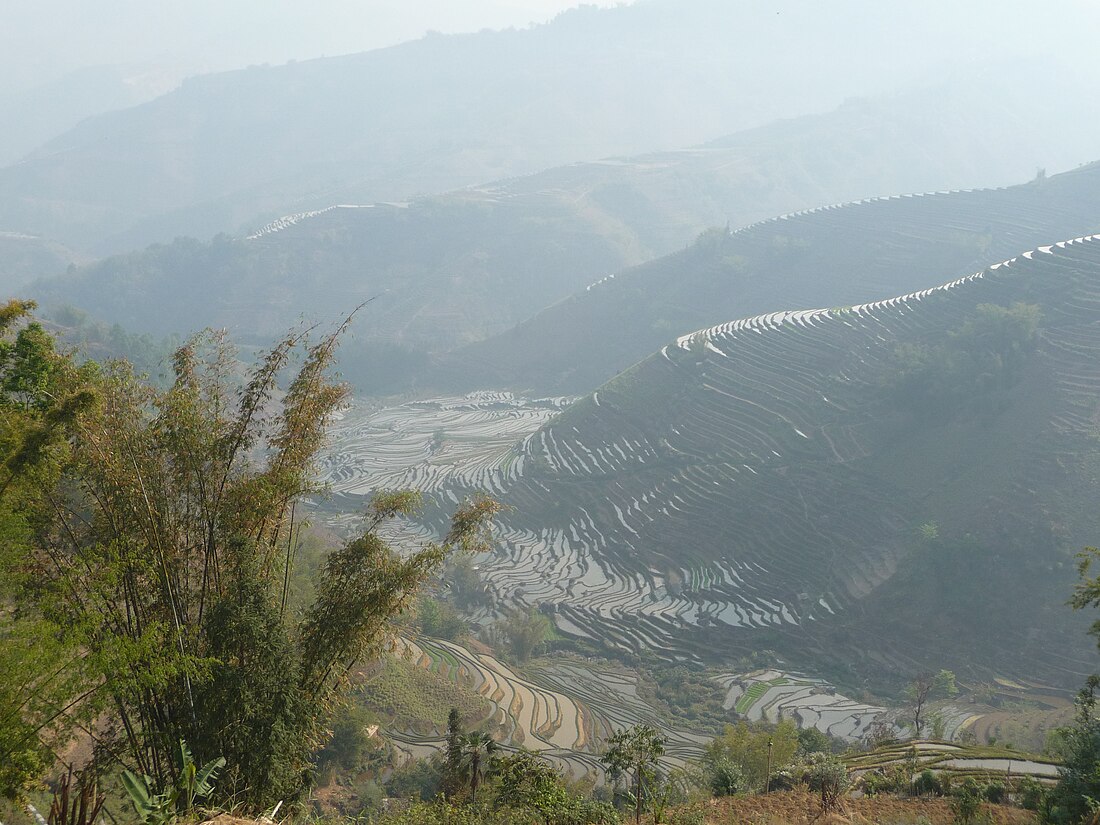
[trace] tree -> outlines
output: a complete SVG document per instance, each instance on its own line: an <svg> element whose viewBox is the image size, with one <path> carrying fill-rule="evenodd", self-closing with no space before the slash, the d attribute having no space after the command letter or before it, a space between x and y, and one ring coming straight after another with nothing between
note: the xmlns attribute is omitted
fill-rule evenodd
<svg viewBox="0 0 1100 825"><path fill-rule="evenodd" d="M460 743L464 767L468 776L471 795L471 801L476 803L477 791L488 769L491 760L498 749L497 743L487 734L480 732L472 732L460 737Z"/></svg>
<svg viewBox="0 0 1100 825"><path fill-rule="evenodd" d="M525 662L539 650L549 634L551 626L550 620L533 607L529 607L527 610L514 612L502 622L502 629L512 654L518 662Z"/></svg>
<svg viewBox="0 0 1100 825"><path fill-rule="evenodd" d="M906 690L906 694L912 705L914 738L920 738L924 723L923 715L929 701L939 697L951 697L957 695L958 691L955 681L954 672L941 669L936 675L928 672L918 675L909 685Z"/></svg>
<svg viewBox="0 0 1100 825"><path fill-rule="evenodd" d="M664 743L657 731L648 725L638 725L617 732L608 739L608 748L601 760L614 780L628 774L632 785L636 824L640 821L643 806L657 778L658 758L664 754Z"/></svg>
<svg viewBox="0 0 1100 825"><path fill-rule="evenodd" d="M1048 791L1044 820L1060 825L1085 821L1086 815L1095 813L1094 800L1100 800L1100 719L1097 714L1098 706L1097 692L1100 688L1100 676L1091 675L1077 697L1075 721L1073 725L1063 729L1064 762L1057 785Z"/></svg>
<svg viewBox="0 0 1100 825"><path fill-rule="evenodd" d="M830 737L822 731L815 727L807 727L799 730L797 735L799 752L804 755L822 752L829 752L831 749Z"/></svg>
<svg viewBox="0 0 1100 825"><path fill-rule="evenodd" d="M499 788L495 806L534 810L548 825L569 806L570 799L558 771L528 751L522 750L500 760L497 765L496 772L499 778Z"/></svg>
<svg viewBox="0 0 1100 825"><path fill-rule="evenodd" d="M1090 577L1093 564L1100 560L1100 549L1093 547L1085 547L1078 555L1078 572L1080 580L1075 587L1069 603L1074 610L1078 610L1090 607L1100 607L1100 575ZM1090 632L1096 638L1100 647L1100 618L1091 625Z"/></svg>
<svg viewBox="0 0 1100 825"><path fill-rule="evenodd" d="M711 741L705 748L703 760L705 769L712 770L726 762L739 766L748 788L762 788L766 782L770 751L770 765L773 772L791 764L799 748L799 732L793 721L784 720L774 725L761 724L753 726L745 722L726 726L722 734Z"/></svg>
<svg viewBox="0 0 1100 825"><path fill-rule="evenodd" d="M742 769L739 764L727 756L723 755L712 759L704 761L704 773L712 795L718 797L731 796L745 791L749 788Z"/></svg>
<svg viewBox="0 0 1100 825"><path fill-rule="evenodd" d="M54 492L70 454L70 439L82 416L96 403L96 396L87 386L95 365L77 367L69 354L57 352L49 335L37 323L27 321L35 305L31 302L12 301L0 306L0 797L15 798L43 773L69 731L88 710L86 668L77 640L65 624L56 622L40 605L22 595L38 586L31 558L37 533L50 527Z"/></svg>
<svg viewBox="0 0 1100 825"><path fill-rule="evenodd" d="M444 790L449 794L454 794L461 785L461 772L463 755L462 750L462 738L464 733L459 710L454 707L449 710L446 739L444 782Z"/></svg>
<svg viewBox="0 0 1100 825"><path fill-rule="evenodd" d="M456 557L447 564L446 579L449 582L454 603L461 609L466 610L485 601L485 591L479 574L471 557Z"/></svg>
<svg viewBox="0 0 1100 825"><path fill-rule="evenodd" d="M235 353L221 334L207 333L188 341L173 357L174 384L163 392L142 383L125 363L108 364L92 382L99 402L75 426L63 483L50 492L51 517L28 558L35 584L24 591L54 624L71 629L89 676L87 703L109 704L118 723L99 742L129 769L165 788L177 779L171 748L186 739L201 763L224 755L228 767L216 791L257 809L298 796L307 781L313 754L329 739L329 722L346 695L350 669L384 649L392 618L408 607L422 583L439 569L450 552L483 549L496 503L478 498L459 507L442 542L430 542L399 556L377 534L383 523L416 510L420 497L408 492L379 494L368 507L363 535L332 551L318 574L313 601L297 613L289 600L300 523L296 503L317 490L314 464L332 414L344 403L346 389L328 377L342 327L311 345L302 334L289 334L264 355L242 387L233 378L238 368ZM298 364L278 401L280 378L297 358Z"/></svg>
<svg viewBox="0 0 1100 825"><path fill-rule="evenodd" d="M819 752L810 754L807 763L807 780L810 790L819 794L822 813L833 810L850 785L850 778L846 767L843 762L832 754Z"/></svg>
<svg viewBox="0 0 1100 825"><path fill-rule="evenodd" d="M424 595L419 601L417 607L417 622L422 632L429 636L451 640L456 638L466 630L466 624L451 606Z"/></svg>

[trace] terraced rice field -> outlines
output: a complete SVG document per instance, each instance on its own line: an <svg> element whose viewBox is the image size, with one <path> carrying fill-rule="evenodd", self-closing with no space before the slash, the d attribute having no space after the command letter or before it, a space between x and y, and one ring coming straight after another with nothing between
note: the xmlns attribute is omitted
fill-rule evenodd
<svg viewBox="0 0 1100 825"><path fill-rule="evenodd" d="M753 649L759 637L812 651L811 630L835 626L854 606L883 591L910 557L915 527L930 516L912 503L935 494L942 478L960 476L969 469L943 457L940 475L924 489L908 490L893 466L914 437L880 391L898 343L920 343L947 336L984 304L1039 303L1044 317L1035 373L1044 407L1020 429L1005 431L1019 446L986 495L987 506L999 513L1040 512L1059 503L1039 500L1033 479L1044 473L1063 478L1079 447L1095 430L1095 400L1100 394L1100 242L1089 235L1043 245L938 287L856 306L776 312L730 321L685 335L565 410L565 398L528 402L506 394L483 393L351 414L338 426L337 442L321 469L337 495L336 507L351 511L377 487L417 487L433 494L418 529L438 535L453 504L478 491L490 491L512 509L500 522L497 551L478 562L496 607L539 605L552 614L560 631L631 651L652 650L670 660L721 661L722 653ZM1050 635L1028 637L1026 655L1040 667L1076 678L1091 665ZM911 645L870 651L853 642L851 652L889 669L912 671L914 656L940 654ZM987 640L987 655L1024 658L1025 641L1001 634ZM776 220L768 226L817 221L851 210L830 209ZM881 201L850 208L873 216ZM1088 540L1067 534L1058 541L1080 546ZM835 718L822 706L826 727ZM886 200L891 205L927 199Z"/></svg>
<svg viewBox="0 0 1100 825"><path fill-rule="evenodd" d="M501 529L499 554L486 567L491 588L513 604L554 604L562 631L603 639L627 649L665 650L672 659L700 654L684 642L683 628L781 631L829 621L887 582L902 559L913 518L902 509L906 496L864 470L866 459L893 449L880 422L890 417L875 389L876 371L886 368L895 342L915 340L961 325L977 304L1040 298L1044 303L1043 364L1055 378L1059 413L1037 425L1034 461L1048 464L1053 451L1042 452L1038 441L1090 433L1093 400L1100 391L1100 342L1095 323L1100 305L1100 244L1089 236L1040 247L949 284L888 300L846 308L770 313L689 334L585 399L524 443L524 472L509 486L505 500L517 513Z"/></svg>
<svg viewBox="0 0 1100 825"><path fill-rule="evenodd" d="M337 496L366 496L376 489L415 489L427 492L439 491L450 485L501 493L507 482L522 472L525 459L521 444L570 402L569 398L523 399L506 392L483 391L462 396L427 399L384 408L354 407L340 416L331 428L331 443L320 462L320 477Z"/></svg>
<svg viewBox="0 0 1100 825"><path fill-rule="evenodd" d="M775 722L782 718L794 720L800 728L813 726L824 732L849 741L860 741L867 733L872 723L886 712L886 708L872 706L849 699L821 680L769 670L763 670L745 675L726 674L716 678L728 690L723 706L754 721L766 720Z"/></svg>
<svg viewBox="0 0 1100 825"><path fill-rule="evenodd" d="M527 679L493 656L475 653L455 643L425 638L398 640L397 654L422 667L470 685L493 705L494 711L488 723L506 749L524 747L542 754L576 779L601 777L599 754L609 734L640 722L657 726L667 741L666 767L681 767L699 758L708 736L668 727L638 695L634 676L625 671L565 659L537 670ZM389 731L399 748L409 755L420 757L444 746L442 737L424 737L409 732Z"/></svg>
<svg viewBox="0 0 1100 825"><path fill-rule="evenodd" d="M1058 764L1038 757L998 748L969 746L931 741L914 743L904 743L848 758L846 762L856 776L871 771L883 771L897 767L911 765L914 769L914 775L926 769L947 772L960 780L972 776L981 779L1027 776L1045 782L1055 781L1058 776Z"/></svg>

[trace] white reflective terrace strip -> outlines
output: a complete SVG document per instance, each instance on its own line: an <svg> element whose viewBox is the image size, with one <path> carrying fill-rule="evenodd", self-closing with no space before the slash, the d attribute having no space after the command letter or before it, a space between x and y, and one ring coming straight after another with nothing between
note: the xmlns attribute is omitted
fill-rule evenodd
<svg viewBox="0 0 1100 825"><path fill-rule="evenodd" d="M709 345L711 341L745 330L761 333L765 330L776 330L787 324L810 326L817 320L837 317L847 312L859 315L884 308L894 308L919 301L933 294L952 289L984 277L986 273L1009 267L1021 258L1032 260L1035 253L1051 254L1054 247L1063 249L1070 245L1090 242L1100 239L1100 234L1094 234L1056 243L1049 246L1041 246L1000 262L992 264L985 269L938 286L883 300L835 310L823 309L772 312L740 319L695 331L679 337L674 341L677 347L688 350L696 338L703 337L708 349L715 349ZM661 353L667 357L667 348L662 348Z"/></svg>

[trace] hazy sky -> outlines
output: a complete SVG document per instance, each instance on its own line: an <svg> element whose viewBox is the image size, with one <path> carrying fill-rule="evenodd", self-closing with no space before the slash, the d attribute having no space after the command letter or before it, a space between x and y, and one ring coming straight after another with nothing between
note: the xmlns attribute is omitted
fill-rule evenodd
<svg viewBox="0 0 1100 825"><path fill-rule="evenodd" d="M242 67L249 64L300 59L362 51L420 37L426 31L460 32L541 23L563 10L582 4L575 0L0 0L0 85L12 89L34 87L81 67L110 64L157 64L182 73ZM619 4L613 0L586 0L587 4L607 6Z"/></svg>

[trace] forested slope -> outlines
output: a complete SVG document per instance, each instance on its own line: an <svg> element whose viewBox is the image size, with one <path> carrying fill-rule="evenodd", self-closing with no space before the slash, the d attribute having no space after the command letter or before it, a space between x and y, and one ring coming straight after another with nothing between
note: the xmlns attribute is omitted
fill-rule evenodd
<svg viewBox="0 0 1100 825"><path fill-rule="evenodd" d="M869 301L918 289L948 277L957 277L1054 238L1070 237L1100 230L1100 163L1010 188L882 198L785 216L728 233L709 232L689 249L595 283L498 337L463 348L443 361L436 381L450 388L505 386L547 392L586 392L650 353L670 337L736 317L794 307L827 306Z"/></svg>

